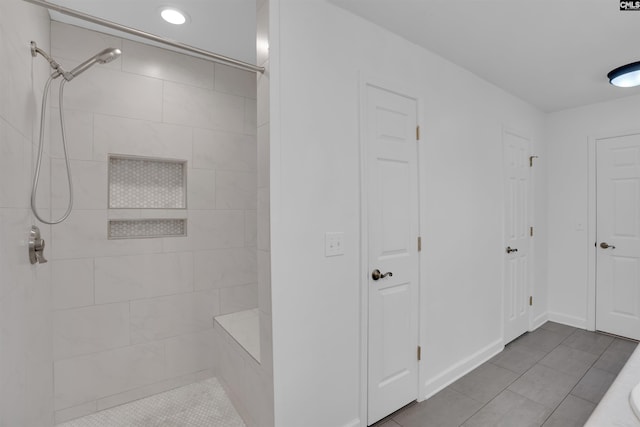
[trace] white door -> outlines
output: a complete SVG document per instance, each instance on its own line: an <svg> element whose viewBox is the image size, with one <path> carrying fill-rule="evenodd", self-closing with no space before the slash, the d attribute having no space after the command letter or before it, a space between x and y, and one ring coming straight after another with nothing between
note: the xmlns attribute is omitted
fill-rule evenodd
<svg viewBox="0 0 640 427"><path fill-rule="evenodd" d="M614 334L640 340L640 134L597 140L597 208L596 329Z"/></svg>
<svg viewBox="0 0 640 427"><path fill-rule="evenodd" d="M417 150L417 105L415 100L372 86L367 86L366 93L367 97L364 128L367 158L367 181L364 186L367 203L369 284L368 349L368 425L373 423L416 399L418 395L418 369L417 350L418 342L419 264L417 243L419 226ZM379 271L381 277L376 279L374 270Z"/></svg>
<svg viewBox="0 0 640 427"><path fill-rule="evenodd" d="M505 242L504 255L505 259L504 284L504 344L509 342L526 332L529 326L529 288L530 260L529 252L530 238L530 223L529 219L530 205L530 157L529 140L506 130L503 135L503 140L505 171Z"/></svg>

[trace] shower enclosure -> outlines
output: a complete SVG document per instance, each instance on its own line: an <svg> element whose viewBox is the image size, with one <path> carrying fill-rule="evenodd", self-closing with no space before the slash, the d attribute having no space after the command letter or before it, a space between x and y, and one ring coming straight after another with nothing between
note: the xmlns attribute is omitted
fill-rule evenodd
<svg viewBox="0 0 640 427"><path fill-rule="evenodd" d="M45 10L14 0L0 3L0 51L12 65L10 80L0 79L0 134L2 140L0 220L3 281L0 290L0 426L52 424L51 413L58 423L214 375L221 355L215 341L214 317L258 308L257 156L256 81L255 73L50 20ZM29 41L33 40L57 62L74 69L76 78L65 88L64 103L67 147L64 151L60 121L51 120L45 125L41 167L37 163L40 97L50 71L48 62L30 57ZM61 218L67 212L71 195L64 152L68 150L69 166L73 174L73 210L65 221L53 226L38 222L29 211L29 178L36 169L41 169L35 207L43 218ZM39 225L46 240L47 264L29 266L25 237L32 224ZM180 187L184 203L178 206L155 203L168 191ZM123 51L119 61L109 62L94 54L110 47ZM51 106L45 110L52 118L60 114L59 94L53 90ZM177 221L185 225L185 235L168 235L165 228ZM136 204L112 205L113 195L119 191ZM135 224L118 237L109 233L114 224ZM182 183L165 179L179 164ZM79 76L88 67L87 57L105 64ZM115 172L113 158L126 163L124 172ZM12 244L24 240L19 251ZM148 234L135 234L145 226Z"/></svg>

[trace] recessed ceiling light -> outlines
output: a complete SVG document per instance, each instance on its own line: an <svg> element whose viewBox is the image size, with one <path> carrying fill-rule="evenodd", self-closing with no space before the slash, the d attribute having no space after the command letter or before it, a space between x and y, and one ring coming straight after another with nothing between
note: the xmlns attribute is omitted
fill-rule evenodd
<svg viewBox="0 0 640 427"><path fill-rule="evenodd" d="M187 21L186 14L174 8L165 8L161 10L161 17L166 21L172 24L179 25L183 24Z"/></svg>

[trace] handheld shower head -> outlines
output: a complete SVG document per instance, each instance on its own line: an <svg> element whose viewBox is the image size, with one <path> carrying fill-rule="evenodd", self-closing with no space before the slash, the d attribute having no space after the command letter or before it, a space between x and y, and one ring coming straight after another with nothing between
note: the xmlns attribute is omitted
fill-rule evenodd
<svg viewBox="0 0 640 427"><path fill-rule="evenodd" d="M121 53L120 49L114 48L107 48L97 54L91 58L82 63L69 72L62 73L63 76L68 82L97 63L100 64L105 64L110 62L114 60L119 57Z"/></svg>

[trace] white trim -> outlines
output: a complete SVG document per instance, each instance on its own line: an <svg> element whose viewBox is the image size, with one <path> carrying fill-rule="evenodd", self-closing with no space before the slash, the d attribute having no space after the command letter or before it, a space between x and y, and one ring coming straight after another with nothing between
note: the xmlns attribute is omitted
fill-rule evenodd
<svg viewBox="0 0 640 427"><path fill-rule="evenodd" d="M361 422L360 418L357 418L350 421L342 427L361 427Z"/></svg>
<svg viewBox="0 0 640 427"><path fill-rule="evenodd" d="M597 141L607 139L640 134L640 129L634 129L612 132L590 136L588 140L588 213L587 217L588 237L587 246L588 254L587 269L588 273L587 280L587 308L586 319L583 320L583 328L590 330L596 330L596 274L597 262L596 258L597 226L597 153L596 149ZM570 319L574 316L567 316L556 314ZM574 324L566 323L574 326Z"/></svg>
<svg viewBox="0 0 640 427"><path fill-rule="evenodd" d="M367 426L368 414L368 313L369 293L368 278L369 272L368 267L368 227L367 210L366 185L368 177L367 162L367 145L365 139L366 133L362 131L366 116L367 100L366 101L367 86L379 88L413 100L416 104L416 125L421 126L420 113L422 104L419 98L408 93L418 93L417 89L413 90L396 81L378 78L359 71L358 76L359 125L358 130L359 134L360 156L359 166L360 170L359 196L360 210L360 278L359 282L360 292L360 400L359 408L360 419L350 422L349 426L356 421L365 420L363 426ZM421 343L421 326L423 319L421 308L422 285L420 279L421 261L420 257L421 253L418 253L418 318L417 345L425 346ZM421 164L419 144L416 149L418 174L418 189L417 193L418 201L418 226L420 234L422 219L420 213L421 197L420 174ZM423 361L418 362L417 373L418 379L416 400L421 394L421 366L424 360L423 356ZM356 426L360 424L352 424Z"/></svg>
<svg viewBox="0 0 640 427"><path fill-rule="evenodd" d="M548 312L548 319L555 322L582 329L587 329L587 319L555 312Z"/></svg>
<svg viewBox="0 0 640 427"><path fill-rule="evenodd" d="M532 331L537 329L549 320L548 314L549 313L545 312L539 315L535 318L533 320L530 329Z"/></svg>
<svg viewBox="0 0 640 427"><path fill-rule="evenodd" d="M597 205L596 194L596 166L597 162L596 147L597 138L591 137L588 140L588 192L587 201L588 205L587 210L587 252L588 256L587 263L587 316L584 322L584 328L594 331L596 328L596 248L590 245L595 244L597 238L596 217L596 209Z"/></svg>
<svg viewBox="0 0 640 427"><path fill-rule="evenodd" d="M502 195L502 220L503 246L506 241L505 227L506 221L505 213L506 209L505 174L504 144L505 140L505 134L509 134L527 140L529 156L532 156L533 138L504 124L501 129L502 149L502 153L503 157L502 162ZM534 288L535 278L534 274L535 256L535 243L533 238L530 238L528 252L529 270L527 287L530 296L534 296ZM535 219L534 215L535 211L534 205L535 201L534 192L535 190L533 172L532 167L529 171L528 206L528 210L527 215L530 220L529 226L534 226ZM505 303L504 299L506 278L504 274L506 266L506 258L503 254L502 261L502 286L501 305L502 309L501 316L501 335L503 338L503 344L508 344L504 341L505 331ZM528 332L536 329L535 325L538 318L533 319L533 310L531 306L527 304L528 318Z"/></svg>
<svg viewBox="0 0 640 427"><path fill-rule="evenodd" d="M420 401L427 399L484 363L499 353L504 349L502 337L468 357L463 359L433 378L423 384L424 393L421 393Z"/></svg>

